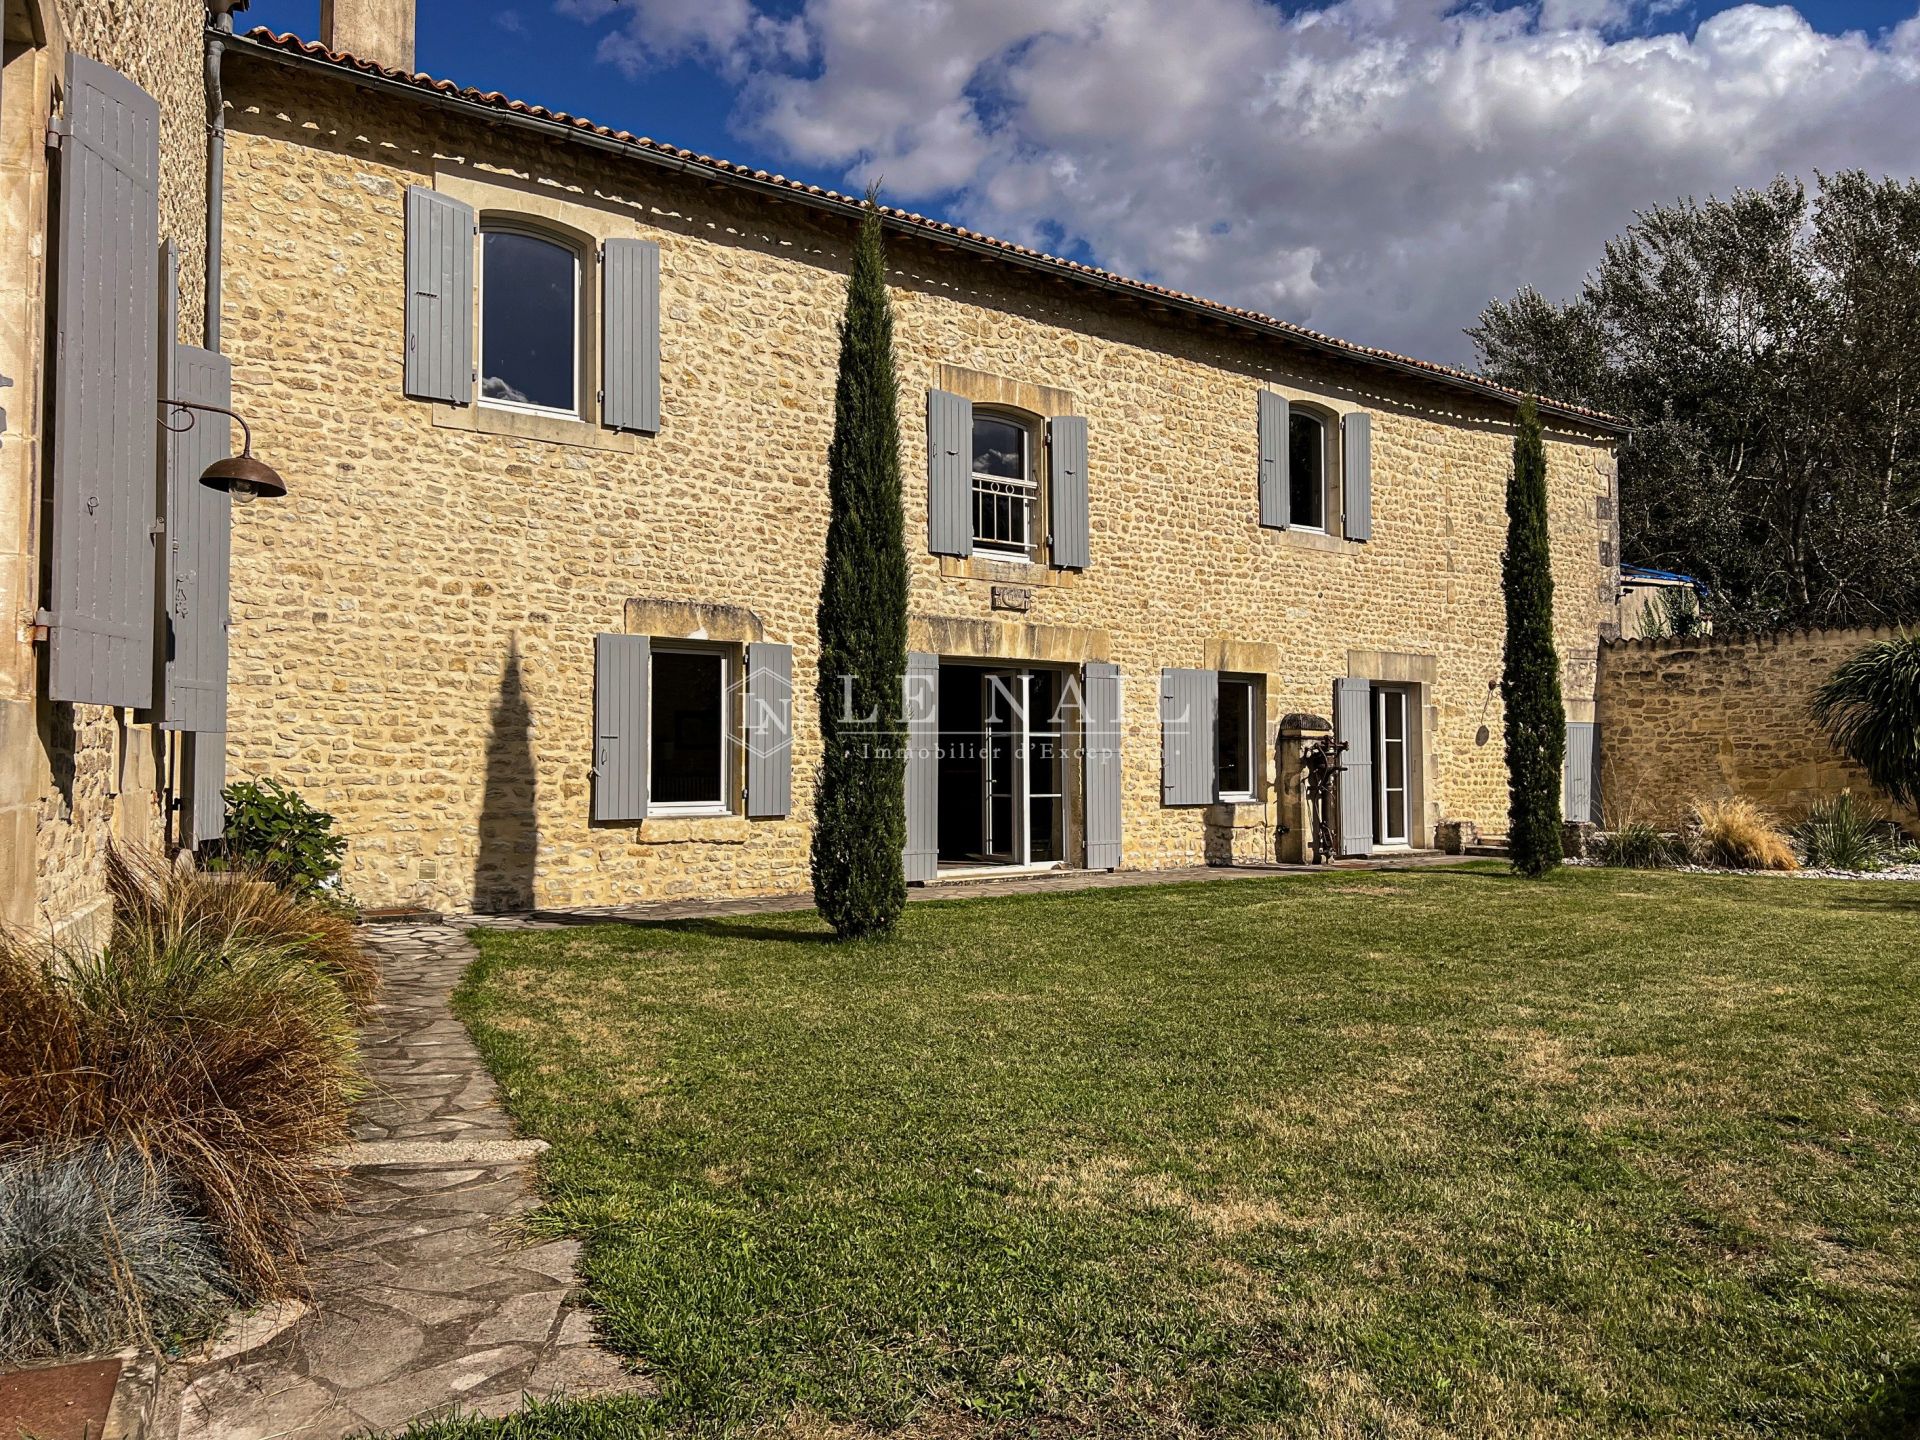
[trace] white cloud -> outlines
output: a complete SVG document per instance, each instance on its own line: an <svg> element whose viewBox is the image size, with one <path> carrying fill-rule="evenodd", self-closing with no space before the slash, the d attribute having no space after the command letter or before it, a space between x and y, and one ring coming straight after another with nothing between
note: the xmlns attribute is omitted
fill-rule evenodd
<svg viewBox="0 0 1920 1440"><path fill-rule="evenodd" d="M1056 249L1083 245L1108 266L1362 340L1451 361L1468 357L1460 332L1488 298L1527 283L1567 294L1637 208L1791 173L1856 166L1908 176L1920 151L1920 16L1883 36L1819 34L1792 8L1745 5L1710 16L1692 35L1641 33L1671 0L1543 0L1533 8L1458 11L1446 0L1343 0L1289 15L1261 0L810 0L798 14L776 17L747 0L622 0L630 12L604 51L630 69L659 60L700 57L740 84L738 127L791 161L839 173L852 188L881 173L896 204L934 201L963 223ZM581 12L607 0L562 0Z"/></svg>

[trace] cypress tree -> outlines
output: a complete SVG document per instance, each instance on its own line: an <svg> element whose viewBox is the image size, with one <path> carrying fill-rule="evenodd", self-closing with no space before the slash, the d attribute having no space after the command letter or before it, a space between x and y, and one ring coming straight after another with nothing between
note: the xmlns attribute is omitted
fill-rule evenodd
<svg viewBox="0 0 1920 1440"><path fill-rule="evenodd" d="M906 648L908 576L904 537L892 323L876 197L870 190L855 246L840 339L834 430L828 457L830 515L818 616L819 656L817 687L823 754L816 790L811 862L815 901L822 915L843 939L891 933L905 905L905 728L901 717Z"/></svg>
<svg viewBox="0 0 1920 1440"><path fill-rule="evenodd" d="M1535 403L1529 397L1520 407L1507 505L1508 533L1502 564L1506 619L1502 688L1505 711L1505 747L1509 778L1509 854L1514 871L1535 878L1550 872L1562 859L1561 793L1565 743L1565 722L1553 630L1553 583L1548 534L1546 463L1540 423Z"/></svg>

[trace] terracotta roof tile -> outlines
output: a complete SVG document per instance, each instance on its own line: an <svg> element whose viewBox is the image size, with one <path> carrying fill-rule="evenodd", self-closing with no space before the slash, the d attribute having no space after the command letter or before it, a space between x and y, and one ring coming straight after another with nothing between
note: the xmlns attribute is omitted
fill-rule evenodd
<svg viewBox="0 0 1920 1440"><path fill-rule="evenodd" d="M1463 370L1347 341L1255 311L1214 301L1049 254L892 206L879 206L880 215L898 229L951 237L1023 264L1069 274L1235 322L1324 351L1423 375L1443 385L1517 403L1524 394ZM756 182L838 206L865 208L863 199L657 141L490 91L484 92L421 72L402 71L259 26L240 38L242 44L432 92L471 104L581 131L632 149L639 156L665 157L711 170L716 178ZM1605 430L1624 430L1627 424L1617 417L1570 403L1541 399L1542 410Z"/></svg>

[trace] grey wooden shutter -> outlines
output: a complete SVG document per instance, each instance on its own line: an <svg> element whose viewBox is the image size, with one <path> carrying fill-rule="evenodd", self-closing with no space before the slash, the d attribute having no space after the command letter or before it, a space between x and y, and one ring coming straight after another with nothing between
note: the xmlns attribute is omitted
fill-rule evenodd
<svg viewBox="0 0 1920 1440"><path fill-rule="evenodd" d="M746 647L746 712L743 725L747 752L747 815L751 818L781 818L789 815L791 802L791 697L792 653L790 645L754 642Z"/></svg>
<svg viewBox="0 0 1920 1440"><path fill-rule="evenodd" d="M231 421L225 416L186 409L168 412L165 559L162 594L164 659L157 717L165 729L201 732L225 731L227 722L230 531L231 496L199 482L206 467L231 454ZM173 398L226 407L231 405L231 372L228 358L194 346L174 345Z"/></svg>
<svg viewBox="0 0 1920 1440"><path fill-rule="evenodd" d="M1371 416L1365 413L1351 413L1342 419L1342 432L1344 536L1347 540L1364 542L1370 540L1372 531L1371 512Z"/></svg>
<svg viewBox="0 0 1920 1440"><path fill-rule="evenodd" d="M423 186L410 186L407 193L405 357L405 394L417 398L469 405L474 393L472 346L473 336L475 213L470 206Z"/></svg>
<svg viewBox="0 0 1920 1440"><path fill-rule="evenodd" d="M68 54L65 126L60 148L52 431L52 492L49 693L53 700L137 707L151 705L154 685L155 582L158 493L160 254L158 232L159 111L153 98L124 76L79 54Z"/></svg>
<svg viewBox="0 0 1920 1440"><path fill-rule="evenodd" d="M595 638L594 717L594 755L592 773L592 820L611 822L643 820L647 814L649 715L648 696L650 637L621 634L598 634Z"/></svg>
<svg viewBox="0 0 1920 1440"><path fill-rule="evenodd" d="M603 266L603 423L610 428L653 433L660 429L661 388L660 375L660 249L654 242L623 237L605 242Z"/></svg>
<svg viewBox="0 0 1920 1440"><path fill-rule="evenodd" d="M972 447L972 403L966 397L931 389L928 395L928 548L931 553L964 557L972 554L973 536L971 463Z"/></svg>
<svg viewBox="0 0 1920 1440"><path fill-rule="evenodd" d="M1088 661L1083 670L1084 693L1082 703L1086 844L1086 864L1088 869L1113 870L1121 864L1122 719L1120 670L1116 665Z"/></svg>
<svg viewBox="0 0 1920 1440"><path fill-rule="evenodd" d="M226 735L224 731L204 731L183 735L181 753L187 773L181 791L189 798L182 836L191 849L221 838L224 833L224 790L226 782Z"/></svg>
<svg viewBox="0 0 1920 1440"><path fill-rule="evenodd" d="M1168 668L1162 671L1161 702L1163 806L1211 805L1216 799L1216 740L1218 673L1212 670Z"/></svg>
<svg viewBox="0 0 1920 1440"><path fill-rule="evenodd" d="M1258 460L1259 522L1262 526L1285 529L1290 525L1290 404L1285 396L1262 389L1258 404Z"/></svg>
<svg viewBox="0 0 1920 1440"><path fill-rule="evenodd" d="M1084 416L1057 416L1049 421L1049 516L1052 535L1051 560L1056 567L1083 569L1089 565L1088 423Z"/></svg>
<svg viewBox="0 0 1920 1440"><path fill-rule="evenodd" d="M1345 856L1368 856L1373 850L1373 767L1371 738L1372 686L1366 679L1341 678L1335 681L1335 736L1348 744L1340 759L1346 770L1338 778L1339 855Z"/></svg>
<svg viewBox="0 0 1920 1440"><path fill-rule="evenodd" d="M930 653L908 652L904 701L908 749L905 777L907 835L904 853L905 878L910 883L925 883L936 879L938 858L938 702L939 656Z"/></svg>
<svg viewBox="0 0 1920 1440"><path fill-rule="evenodd" d="M1593 722L1567 722L1563 805L1564 818L1569 822L1592 823L1597 820L1594 779L1596 742L1596 728Z"/></svg>

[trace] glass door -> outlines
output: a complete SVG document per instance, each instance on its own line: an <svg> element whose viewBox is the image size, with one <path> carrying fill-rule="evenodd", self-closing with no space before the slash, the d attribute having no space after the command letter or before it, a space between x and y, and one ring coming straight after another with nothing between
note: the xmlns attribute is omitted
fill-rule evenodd
<svg viewBox="0 0 1920 1440"><path fill-rule="evenodd" d="M1408 741L1408 694L1403 689L1375 688L1375 841L1382 845L1407 845L1409 836Z"/></svg>
<svg viewBox="0 0 1920 1440"><path fill-rule="evenodd" d="M982 673L982 824L984 857L992 863L1026 864L1025 818L1026 700L1026 674L1018 671L986 671Z"/></svg>

